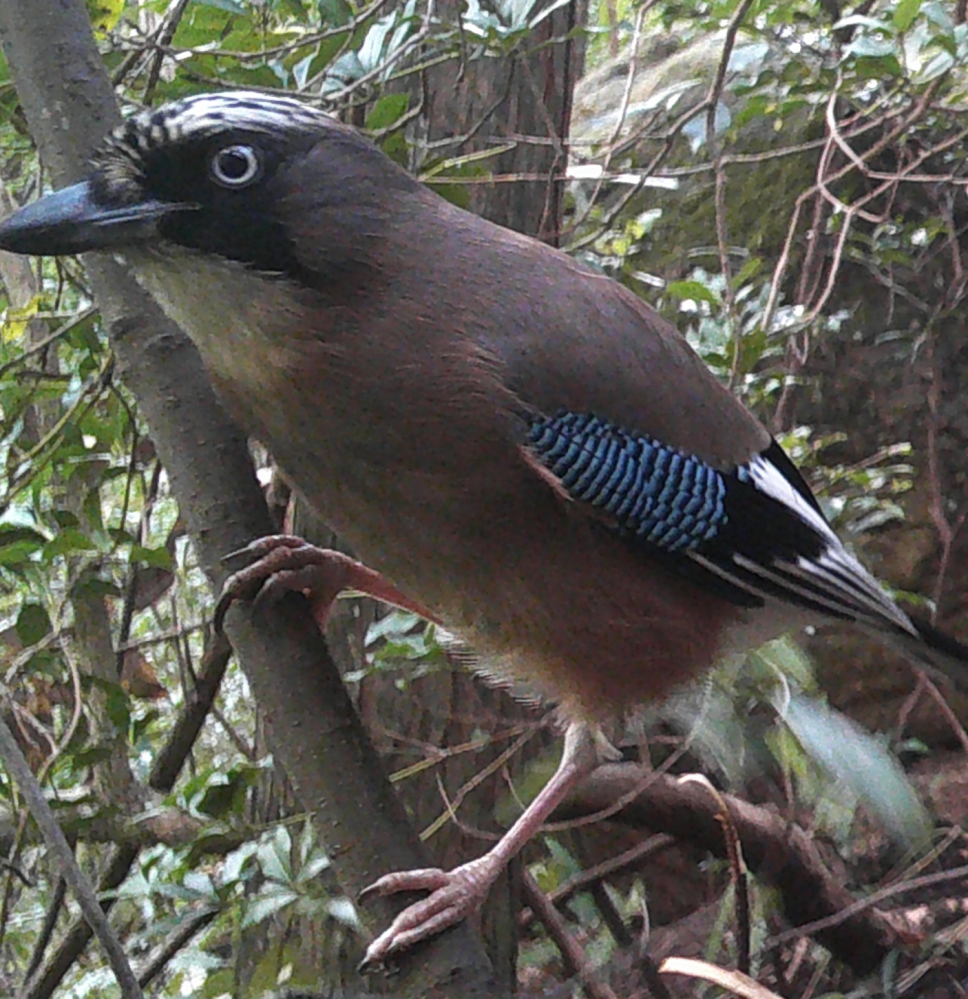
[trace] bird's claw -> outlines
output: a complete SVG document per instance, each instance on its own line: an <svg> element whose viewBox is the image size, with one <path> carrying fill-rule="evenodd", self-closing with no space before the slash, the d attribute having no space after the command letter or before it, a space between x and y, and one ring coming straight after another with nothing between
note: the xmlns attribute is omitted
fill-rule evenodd
<svg viewBox="0 0 968 999"><path fill-rule="evenodd" d="M361 970L373 970L383 965L389 957L453 926L478 909L486 897L494 879L494 874L486 856L448 871L433 868L391 873L380 878L361 893L360 899L377 895L386 896L405 891L429 890L431 895L414 903L398 914L390 926L370 944L360 966Z"/></svg>
<svg viewBox="0 0 968 999"><path fill-rule="evenodd" d="M237 600L254 600L256 604L270 603L289 592L299 592L309 596L314 616L321 627L325 625L331 606L341 592L352 590L412 612L430 620L437 621L433 613L401 592L380 574L342 552L316 547L293 535L273 535L261 538L225 557L232 560L247 555L255 560L226 579L216 608L214 622L217 631L221 631L227 609Z"/></svg>
<svg viewBox="0 0 968 999"><path fill-rule="evenodd" d="M316 547L294 535L271 535L257 539L243 548L225 555L222 562L234 561L244 557L253 559L249 564L230 575L223 586L215 611L214 625L217 632L221 632L228 609L236 601L272 602L288 592L301 592L318 585L320 572L331 566L334 570L351 560L344 554ZM338 593L324 594L331 601Z"/></svg>
<svg viewBox="0 0 968 999"><path fill-rule="evenodd" d="M303 538L294 535L278 534L260 537L250 542L241 548L228 553L220 558L224 564L242 559L258 559L277 549L296 549L306 547L311 547Z"/></svg>

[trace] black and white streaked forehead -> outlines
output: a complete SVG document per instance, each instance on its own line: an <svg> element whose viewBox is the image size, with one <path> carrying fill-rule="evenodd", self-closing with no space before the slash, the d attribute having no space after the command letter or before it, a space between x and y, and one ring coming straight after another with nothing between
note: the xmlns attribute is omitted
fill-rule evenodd
<svg viewBox="0 0 968 999"><path fill-rule="evenodd" d="M230 129L239 129L253 132L284 133L296 130L314 130L331 124L336 120L324 112L294 98L246 91L231 91L191 96L151 109L144 110L133 115L114 131L108 141L108 145L126 144L144 152L167 143L174 143L212 135Z"/></svg>
<svg viewBox="0 0 968 999"><path fill-rule="evenodd" d="M229 91L191 96L133 114L110 134L94 158L94 165L101 175L99 179L118 195L123 195L125 188L136 180L142 164L153 151L168 146L209 138L232 131L286 135L301 132L316 132L337 124L337 120L324 112L292 97L245 91Z"/></svg>

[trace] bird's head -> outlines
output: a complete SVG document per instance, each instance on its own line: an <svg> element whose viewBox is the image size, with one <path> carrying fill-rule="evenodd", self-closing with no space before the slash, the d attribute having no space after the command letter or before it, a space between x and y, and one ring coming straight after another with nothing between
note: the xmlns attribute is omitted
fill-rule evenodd
<svg viewBox="0 0 968 999"><path fill-rule="evenodd" d="M329 263L339 265L349 248L365 245L368 236L376 236L393 204L394 191L413 193L416 183L360 135L315 108L292 98L244 92L227 92L191 97L133 115L109 135L94 157L91 171L85 181L47 196L0 222L0 249L36 255L56 255L98 250L128 253L142 249L164 252L195 251L248 265L260 271L286 274L307 281ZM307 262L300 250L300 239L313 244L314 259Z"/></svg>

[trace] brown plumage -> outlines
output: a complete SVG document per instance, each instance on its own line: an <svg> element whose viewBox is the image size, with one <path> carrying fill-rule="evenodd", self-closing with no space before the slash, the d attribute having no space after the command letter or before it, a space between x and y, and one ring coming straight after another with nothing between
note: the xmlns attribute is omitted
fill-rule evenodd
<svg viewBox="0 0 968 999"><path fill-rule="evenodd" d="M452 872L414 872L382 878L376 891L426 887L434 894L404 912L367 952L374 962L459 919L480 899L499 870L604 750L599 725L693 677L726 651L747 648L813 615L851 619L926 664L963 667L965 649L911 623L832 534L802 479L762 426L714 378L675 330L629 291L552 249L458 210L421 186L351 130L294 101L230 93L193 99L131 118L104 147L89 181L45 200L0 225L0 247L22 252L72 252L105 247L125 254L143 284L195 341L218 391L244 428L267 444L296 489L378 574L287 540L262 546L268 557L236 583L235 594L273 567L298 570L290 585L303 586L307 566L320 570L324 605L346 584L423 609L461 634L496 668L558 701L569 726L561 768L545 790L493 851Z"/></svg>

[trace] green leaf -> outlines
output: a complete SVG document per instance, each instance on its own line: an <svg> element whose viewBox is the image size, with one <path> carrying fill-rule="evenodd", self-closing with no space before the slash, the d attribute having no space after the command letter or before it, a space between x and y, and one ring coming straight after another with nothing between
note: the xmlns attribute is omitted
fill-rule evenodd
<svg viewBox="0 0 968 999"><path fill-rule="evenodd" d="M892 15L892 21L896 29L902 33L907 31L920 12L922 0L899 0Z"/></svg>
<svg viewBox="0 0 968 999"><path fill-rule="evenodd" d="M92 531L103 532L104 528L102 514L100 489L96 487L89 491L85 497L83 504L83 512L87 525Z"/></svg>
<svg viewBox="0 0 968 999"><path fill-rule="evenodd" d="M31 646L41 641L51 631L51 624L49 616L45 608L41 604L29 602L23 605L18 615L15 627L16 632L24 646Z"/></svg>
<svg viewBox="0 0 968 999"><path fill-rule="evenodd" d="M291 856L292 843L287 827L279 824L268 838L261 843L257 856L265 876L279 883L288 884L293 880Z"/></svg>
<svg viewBox="0 0 968 999"><path fill-rule="evenodd" d="M94 745L71 754L71 761L74 772L79 773L105 762L113 757L115 753L114 748L104 745Z"/></svg>
<svg viewBox="0 0 968 999"><path fill-rule="evenodd" d="M886 25L879 19L869 16L861 14L853 14L840 19L833 27L833 31L841 31L847 28L864 28L875 31L886 31Z"/></svg>
<svg viewBox="0 0 968 999"><path fill-rule="evenodd" d="M3 527L0 531L0 565L13 566L20 564L29 560L30 556L42 548L47 540L40 532L28 527Z"/></svg>
<svg viewBox="0 0 968 999"><path fill-rule="evenodd" d="M301 88L305 87L308 80L313 79L327 69L347 43L349 31L339 33L328 38L321 40L315 52L297 62L292 68L292 72L297 85Z"/></svg>
<svg viewBox="0 0 968 999"><path fill-rule="evenodd" d="M244 5L236 0L194 0L198 5L210 7L236 14L245 15L247 11Z"/></svg>
<svg viewBox="0 0 968 999"><path fill-rule="evenodd" d="M91 573L88 573L74 585L73 592L79 595L120 597L121 591L117 584L110 580Z"/></svg>
<svg viewBox="0 0 968 999"><path fill-rule="evenodd" d="M118 733L127 733L130 726L130 712L128 695L120 685L103 684L105 695L105 712Z"/></svg>
<svg viewBox="0 0 968 999"><path fill-rule="evenodd" d="M24 645L35 645L46 635L50 634L50 618L45 607L35 603L26 603L20 609L15 627L17 632L17 636Z"/></svg>
<svg viewBox="0 0 968 999"><path fill-rule="evenodd" d="M260 895L256 900L248 905L241 925L243 929L257 924L278 912L298 899L298 894L290 889L284 888L274 884L272 890Z"/></svg>
<svg viewBox="0 0 968 999"><path fill-rule="evenodd" d="M470 210L471 200L470 193L470 189L467 185L459 184L440 184L434 183L433 190L447 201L456 206L465 210Z"/></svg>
<svg viewBox="0 0 968 999"><path fill-rule="evenodd" d="M87 0L87 9L92 27L99 34L107 33L115 27L121 16L124 6L124 0Z"/></svg>
<svg viewBox="0 0 968 999"><path fill-rule="evenodd" d="M734 288L739 289L762 271L764 263L762 258L754 256L747 260L741 269L733 279L733 284Z"/></svg>
<svg viewBox="0 0 968 999"><path fill-rule="evenodd" d="M388 128L398 121L408 109L410 100L409 95L405 93L397 93L395 94L386 94L377 101L366 117L366 128L373 131L382 130Z"/></svg>
<svg viewBox="0 0 968 999"><path fill-rule="evenodd" d="M213 783L202 796L197 805L197 810L214 818L224 818L233 812L236 801L237 783L229 780L224 783Z"/></svg>
<svg viewBox="0 0 968 999"><path fill-rule="evenodd" d="M365 643L368 648L382 638L397 638L410 632L418 625L421 620L419 616L412 612L395 608L387 614L369 624L365 638Z"/></svg>
<svg viewBox="0 0 968 999"><path fill-rule="evenodd" d="M80 521L76 514L71 511L64 509L57 509L50 512L53 518L58 527L63 528L76 528L80 526Z"/></svg>
<svg viewBox="0 0 968 999"><path fill-rule="evenodd" d="M242 880L244 871L248 863L255 854L258 847L256 843L250 841L243 844L228 854L224 862L220 881L224 885L230 885L234 882Z"/></svg>
<svg viewBox="0 0 968 999"><path fill-rule="evenodd" d="M348 22L353 17L353 11L349 4L342 0L320 0L319 5L320 14L325 24L332 26L339 26Z"/></svg>
<svg viewBox="0 0 968 999"><path fill-rule="evenodd" d="M717 307L721 304L719 297L712 289L695 280L683 280L669 283L666 290L669 295L682 300L692 300L706 302Z"/></svg>
<svg viewBox="0 0 968 999"><path fill-rule="evenodd" d="M871 58L880 58L895 54L896 48L896 42L894 38L879 34L859 34L847 48L847 54L858 57Z"/></svg>
<svg viewBox="0 0 968 999"><path fill-rule="evenodd" d="M44 546L43 555L44 560L48 562L59 556L97 551L97 547L89 537L81 531L74 528L69 528L60 531L53 539Z"/></svg>
<svg viewBox="0 0 968 999"><path fill-rule="evenodd" d="M214 901L218 899L218 894L210 874L199 870L194 870L185 874L183 881L184 888L198 897Z"/></svg>
<svg viewBox="0 0 968 999"><path fill-rule="evenodd" d="M173 565L171 555L164 546L149 548L136 544L132 546L129 559L130 563L142 567L149 567L167 569L171 569Z"/></svg>

